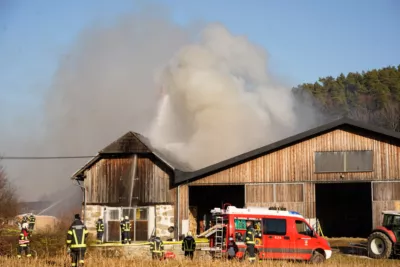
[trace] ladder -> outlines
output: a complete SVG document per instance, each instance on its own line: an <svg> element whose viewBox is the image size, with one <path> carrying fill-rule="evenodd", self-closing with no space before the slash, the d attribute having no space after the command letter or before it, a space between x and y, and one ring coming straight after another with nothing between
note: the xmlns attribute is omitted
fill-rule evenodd
<svg viewBox="0 0 400 267"><path fill-rule="evenodd" d="M221 216L216 216L216 223L215 244L215 252L214 256L217 258L222 258L223 240L224 242L223 231L223 217Z"/></svg>

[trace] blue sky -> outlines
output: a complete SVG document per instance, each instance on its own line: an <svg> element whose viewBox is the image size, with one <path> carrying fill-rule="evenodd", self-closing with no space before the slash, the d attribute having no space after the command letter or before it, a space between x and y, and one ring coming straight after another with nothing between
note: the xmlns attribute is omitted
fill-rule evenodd
<svg viewBox="0 0 400 267"><path fill-rule="evenodd" d="M293 85L305 82L314 82L319 77L388 66L400 64L400 1L392 0L311 1L307 0L298 1L278 0L241 1L235 0L220 1L212 0L193 1L163 0L158 2L163 4L170 10L173 20L184 25L194 21L213 22L222 22L232 33L247 35L250 40L266 48L270 57L270 69ZM39 0L32 1L22 0L0 0L0 124L9 123L8 131L13 131L17 124L25 123L25 114L39 111L43 100L42 94L50 85L60 57L65 54L83 29L98 21L106 24L125 14L137 9L146 1L124 1L77 0L65 1Z"/></svg>

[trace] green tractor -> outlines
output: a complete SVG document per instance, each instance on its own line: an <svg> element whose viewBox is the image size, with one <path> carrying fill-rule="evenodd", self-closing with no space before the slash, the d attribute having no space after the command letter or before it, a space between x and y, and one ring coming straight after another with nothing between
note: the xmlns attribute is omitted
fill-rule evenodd
<svg viewBox="0 0 400 267"><path fill-rule="evenodd" d="M391 257L400 255L400 212L394 211L382 211L383 217L383 221L382 225L374 229L368 238L368 256L375 259L387 259Z"/></svg>

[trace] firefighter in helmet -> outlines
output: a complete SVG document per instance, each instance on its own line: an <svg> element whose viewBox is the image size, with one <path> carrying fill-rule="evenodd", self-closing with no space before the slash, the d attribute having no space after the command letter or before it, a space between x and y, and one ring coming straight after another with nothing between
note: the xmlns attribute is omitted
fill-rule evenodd
<svg viewBox="0 0 400 267"><path fill-rule="evenodd" d="M17 257L20 258L21 258L22 252L24 252L26 257L31 257L30 248L30 246L29 233L27 228L23 228L20 233L19 237L18 248L18 253Z"/></svg>
<svg viewBox="0 0 400 267"><path fill-rule="evenodd" d="M129 244L131 243L131 239L130 234L131 226L128 215L127 217L126 215L125 218L123 221L122 225L123 241L122 243L124 244L129 243Z"/></svg>
<svg viewBox="0 0 400 267"><path fill-rule="evenodd" d="M86 250L86 242L88 234L87 228L82 222L79 214L75 214L74 220L69 229L67 235L67 250L71 257L71 266L77 266L79 262L82 266L84 263L84 257Z"/></svg>
<svg viewBox="0 0 400 267"><path fill-rule="evenodd" d="M246 234L245 239L247 247L248 258L251 263L253 263L255 260L256 259L255 254L255 231L253 227L253 224L251 220L247 220L246 223L247 228L246 229Z"/></svg>
<svg viewBox="0 0 400 267"><path fill-rule="evenodd" d="M102 243L102 241L104 230L104 226L103 219L100 217L99 217L97 222L96 223L97 239L97 243L100 244Z"/></svg>
<svg viewBox="0 0 400 267"><path fill-rule="evenodd" d="M33 232L36 220L35 216L31 213L28 219L29 229L30 232Z"/></svg>
<svg viewBox="0 0 400 267"><path fill-rule="evenodd" d="M196 244L195 240L192 236L192 234L190 230L187 234L187 236L183 239L182 244L182 251L184 251L185 258L186 257L193 259L194 255L195 247L196 249Z"/></svg>
<svg viewBox="0 0 400 267"><path fill-rule="evenodd" d="M152 255L152 259L162 259L164 256L164 246L163 242L160 238L156 236L152 236L149 241L150 245L150 251Z"/></svg>

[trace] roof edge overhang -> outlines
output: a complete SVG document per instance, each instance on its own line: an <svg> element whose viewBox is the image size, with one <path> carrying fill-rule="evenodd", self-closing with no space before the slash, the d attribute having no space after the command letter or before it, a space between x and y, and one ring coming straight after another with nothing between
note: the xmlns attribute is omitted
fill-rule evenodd
<svg viewBox="0 0 400 267"><path fill-rule="evenodd" d="M353 120L346 117L341 118L316 127L311 129L262 147L258 148L223 161L192 172L183 172L175 169L175 172L173 186L174 187L192 182L204 178L213 174L243 163L256 158L285 148L295 144L338 129L348 126L356 128L383 136L395 139L400 140L400 133L371 125L366 123Z"/></svg>

